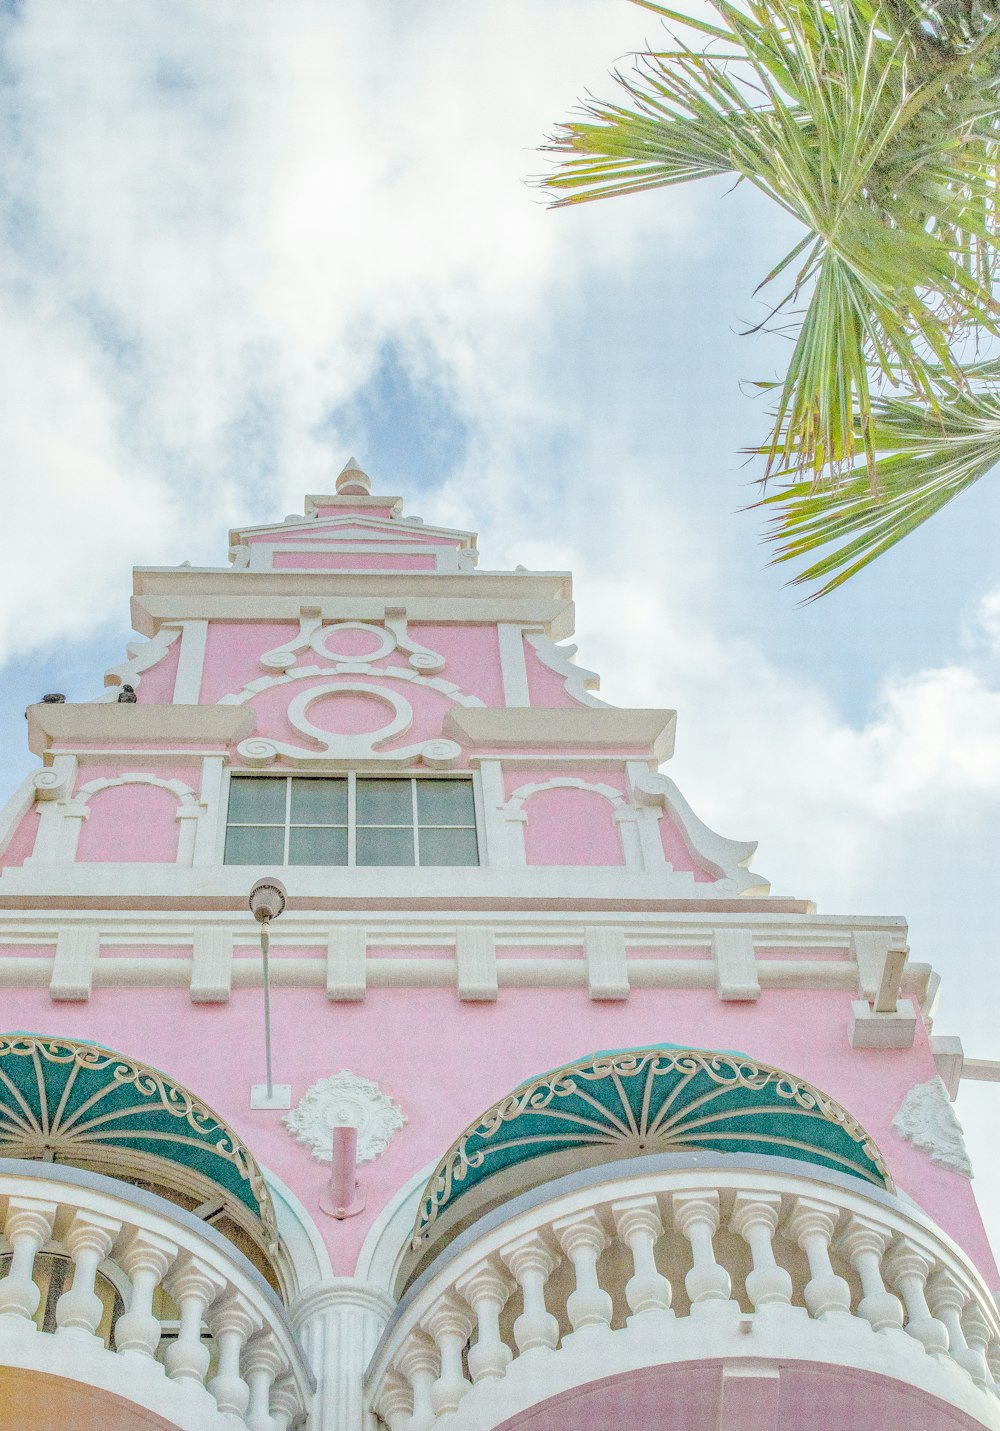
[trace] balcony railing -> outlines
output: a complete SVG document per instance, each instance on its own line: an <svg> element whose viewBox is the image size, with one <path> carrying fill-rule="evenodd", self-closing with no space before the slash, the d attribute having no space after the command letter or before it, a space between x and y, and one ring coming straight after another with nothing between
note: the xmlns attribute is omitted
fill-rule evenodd
<svg viewBox="0 0 1000 1431"><path fill-rule="evenodd" d="M628 1370L690 1361L764 1358L839 1365L896 1379L971 1416L972 1423L1000 1429L1000 1321L991 1294L964 1253L912 1203L851 1178L783 1159L674 1154L590 1169L545 1185L483 1216L444 1250L403 1297L368 1368L367 1403L393 1431L425 1431L446 1415L450 1430L484 1431L554 1395Z"/></svg>
<svg viewBox="0 0 1000 1431"><path fill-rule="evenodd" d="M311 1398L312 1378L280 1300L240 1251L198 1218L156 1196L110 1178L44 1163L5 1159L0 1164L0 1221L8 1271L0 1280L0 1363L81 1381L145 1407L180 1427L200 1431L244 1425L251 1431L288 1431L299 1422ZM72 1261L71 1283L54 1303L54 1315L39 1318L39 1305L54 1259Z"/></svg>

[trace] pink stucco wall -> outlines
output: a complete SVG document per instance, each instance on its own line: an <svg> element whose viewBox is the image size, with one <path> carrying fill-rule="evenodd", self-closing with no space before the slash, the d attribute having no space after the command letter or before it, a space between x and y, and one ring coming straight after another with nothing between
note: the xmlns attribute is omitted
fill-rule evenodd
<svg viewBox="0 0 1000 1431"><path fill-rule="evenodd" d="M178 798L173 792L157 786L132 784L108 787L94 794L88 803L89 817L83 821L76 856L78 863L112 861L148 863L174 862L177 857L179 831L177 818Z"/></svg>
<svg viewBox="0 0 1000 1431"><path fill-rule="evenodd" d="M460 1003L453 989L370 989L363 1003L330 1004L321 990L281 988L272 1001L276 1078L291 1084L294 1102L310 1084L344 1067L375 1081L403 1107L409 1121L383 1156L363 1170L369 1205L363 1215L340 1224L322 1215L317 1204L324 1171L282 1126L280 1113L249 1110L249 1087L263 1075L262 1004L260 989L236 989L228 1005L193 1005L185 990L95 990L88 1004L52 1006L45 989L11 991L6 1000L6 1026L97 1039L158 1066L200 1095L238 1129L260 1161L275 1171L302 1199L326 1238L337 1273L350 1274L366 1231L381 1208L414 1173L442 1155L455 1137L495 1100L525 1079L598 1049L668 1042L743 1051L815 1082L854 1113L882 1147L900 1187L965 1248L992 1282L997 1275L968 1180L941 1168L893 1131L890 1124L907 1089L934 1076L934 1064L922 1027L913 1050L851 1050L847 1037L850 995L833 992L764 991L758 1004L722 1003L713 990L635 990L627 1003L594 1003L584 989L502 989L495 1003Z"/></svg>

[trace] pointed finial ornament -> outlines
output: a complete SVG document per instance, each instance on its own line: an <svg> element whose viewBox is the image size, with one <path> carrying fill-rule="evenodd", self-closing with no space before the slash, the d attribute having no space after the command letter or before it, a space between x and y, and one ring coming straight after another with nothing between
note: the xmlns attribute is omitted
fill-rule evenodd
<svg viewBox="0 0 1000 1431"><path fill-rule="evenodd" d="M356 460L352 455L336 479L336 490L338 495L368 495L371 491L371 481L367 474L358 466Z"/></svg>

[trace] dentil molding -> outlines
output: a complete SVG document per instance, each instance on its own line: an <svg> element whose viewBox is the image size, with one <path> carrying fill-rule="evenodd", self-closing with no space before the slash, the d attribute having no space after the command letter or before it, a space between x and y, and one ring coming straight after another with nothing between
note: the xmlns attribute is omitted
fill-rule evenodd
<svg viewBox="0 0 1000 1431"><path fill-rule="evenodd" d="M962 1127L955 1112L944 1083L939 1075L913 1087L906 1094L892 1124L893 1129L919 1149L927 1153L933 1163L969 1178L973 1176L972 1166L965 1146Z"/></svg>
<svg viewBox="0 0 1000 1431"><path fill-rule="evenodd" d="M309 1148L315 1161L326 1163L332 1162L332 1129L337 1126L349 1126L357 1128L357 1162L371 1161L385 1151L394 1136L408 1120L398 1105L373 1082L346 1070L313 1083L294 1109L283 1117L283 1122L295 1139Z"/></svg>

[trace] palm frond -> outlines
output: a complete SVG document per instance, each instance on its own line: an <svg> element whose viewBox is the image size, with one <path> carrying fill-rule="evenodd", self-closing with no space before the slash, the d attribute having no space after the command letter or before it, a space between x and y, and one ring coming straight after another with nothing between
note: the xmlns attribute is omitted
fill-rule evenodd
<svg viewBox="0 0 1000 1431"><path fill-rule="evenodd" d="M755 505L773 512L766 537L776 548L772 563L797 562L823 551L794 575L790 585L816 585L808 600L828 594L891 548L1000 463L1000 390L996 388L997 366L994 362L972 371L993 380L989 386L970 391L944 381L936 407L912 398L888 397L874 404L872 448L877 481L874 492L862 463L830 487L800 481L771 492ZM793 475L791 467L778 477Z"/></svg>

